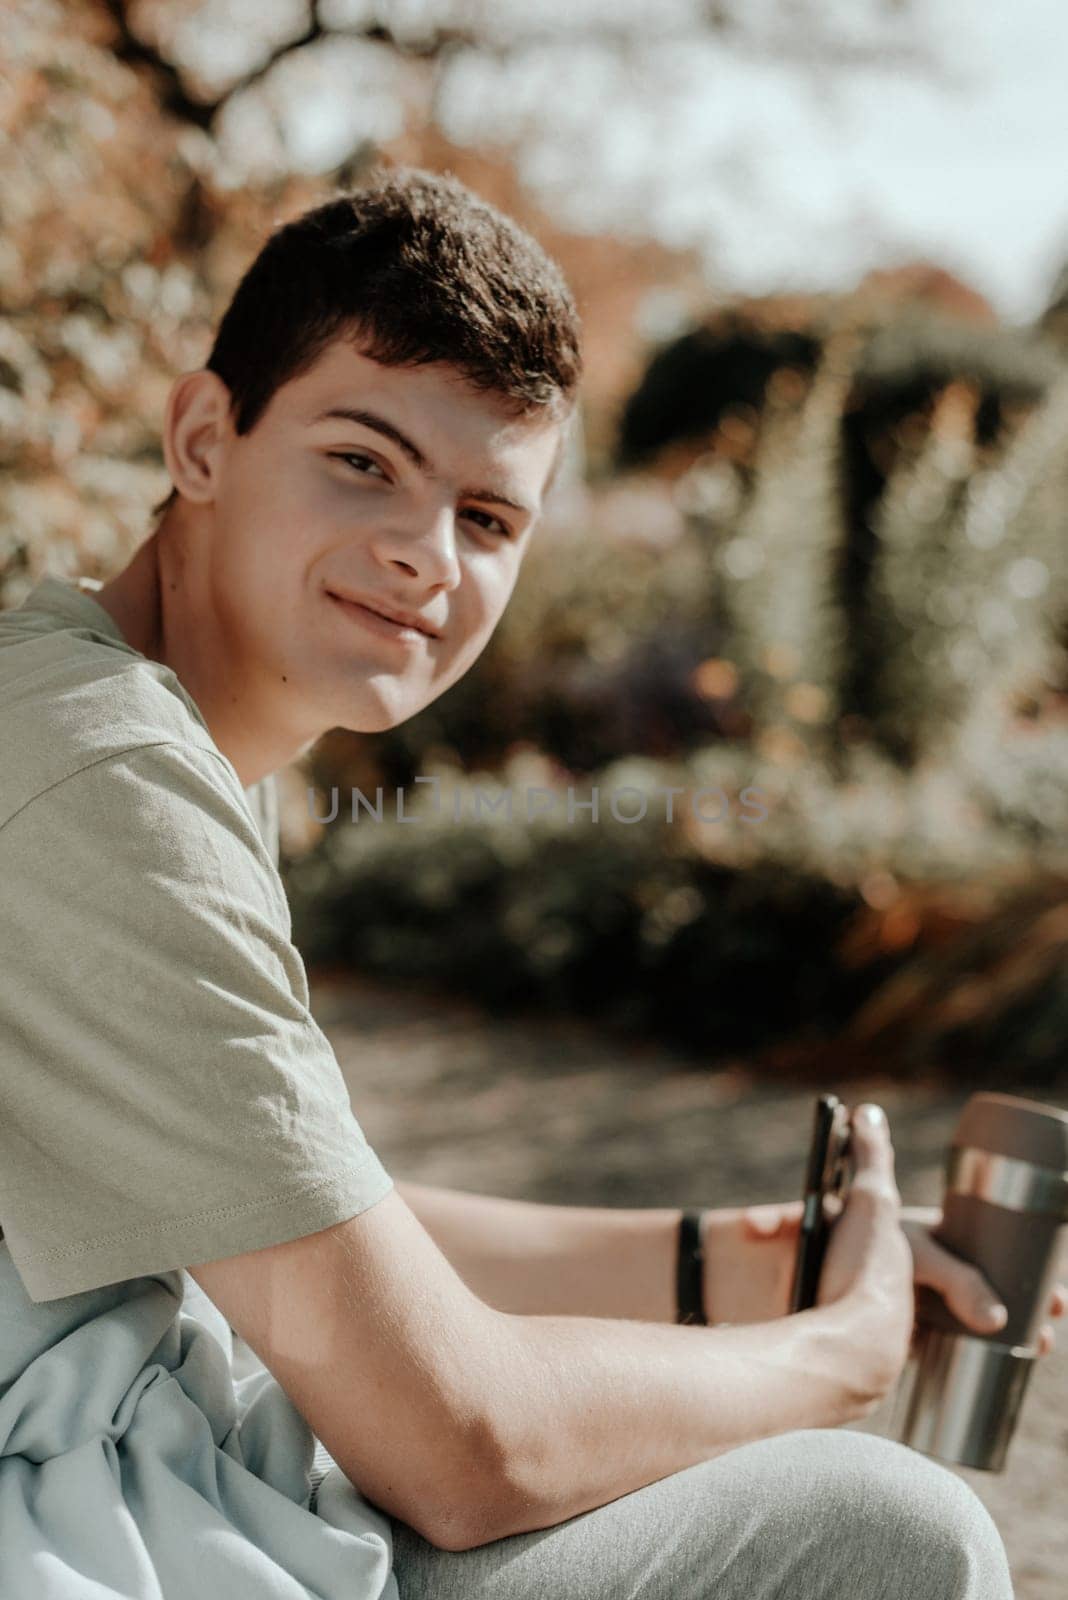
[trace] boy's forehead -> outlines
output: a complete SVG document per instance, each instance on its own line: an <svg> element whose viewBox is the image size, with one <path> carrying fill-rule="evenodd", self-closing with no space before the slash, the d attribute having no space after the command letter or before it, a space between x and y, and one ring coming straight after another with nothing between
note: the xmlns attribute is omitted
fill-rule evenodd
<svg viewBox="0 0 1068 1600"><path fill-rule="evenodd" d="M419 374L419 368L389 366L375 360L362 349L357 338L352 335L337 335L319 353L312 364L295 380L305 388L321 388L342 383L388 383L399 379L403 387Z"/></svg>
<svg viewBox="0 0 1068 1600"><path fill-rule="evenodd" d="M520 417L505 397L472 383L460 368L443 362L402 365L385 364L367 355L350 338L331 341L304 373L291 382L302 386L305 394L315 391L316 398L327 392L342 405L355 390L371 390L414 404L439 399L451 407L459 403L500 417L503 423L515 425L518 429L536 427L548 419L534 412Z"/></svg>
<svg viewBox="0 0 1068 1600"><path fill-rule="evenodd" d="M322 351L311 366L290 382L295 390L299 389L301 407L306 406L309 397L328 405L352 404L354 399L370 393L414 405L442 396L454 404L457 399L482 400L492 408L495 397L481 394L466 382L461 371L444 363L429 363L418 365L387 365L365 354L352 339L336 338Z"/></svg>

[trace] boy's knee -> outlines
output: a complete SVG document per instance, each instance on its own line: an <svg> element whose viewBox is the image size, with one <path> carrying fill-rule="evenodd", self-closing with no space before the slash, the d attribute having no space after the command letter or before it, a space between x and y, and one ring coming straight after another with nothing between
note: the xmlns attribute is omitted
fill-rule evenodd
<svg viewBox="0 0 1068 1600"><path fill-rule="evenodd" d="M932 1574L938 1574L937 1592L948 1600L1014 1600L1005 1547L991 1515L973 1489L948 1467L895 1441L871 1437L874 1452L869 1456L868 1477L885 1505L889 1528L887 1554L899 1567L900 1576L890 1592L907 1600L929 1593Z"/></svg>
<svg viewBox="0 0 1068 1600"><path fill-rule="evenodd" d="M1004 1545L991 1516L973 1490L949 1468L897 1442L848 1430L803 1430L781 1438L794 1516L813 1581L802 1591L829 1600L848 1593L855 1600L924 1600L936 1594L940 1600L1014 1600Z"/></svg>

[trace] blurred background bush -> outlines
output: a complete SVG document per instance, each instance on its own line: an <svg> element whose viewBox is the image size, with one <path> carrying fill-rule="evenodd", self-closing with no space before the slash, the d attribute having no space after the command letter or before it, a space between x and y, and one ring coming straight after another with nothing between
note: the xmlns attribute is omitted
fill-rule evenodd
<svg viewBox="0 0 1068 1600"><path fill-rule="evenodd" d="M1038 72L1047 51L1025 3L981 57L960 4L789 5L432 3L8 0L0 72L0 604L18 604L42 570L106 577L131 555L168 487L158 437L169 382L207 357L215 319L267 230L387 158L451 170L532 227L569 273L585 319L589 370L573 460L539 530L511 606L479 664L412 722L379 736L335 730L282 779L285 868L297 939L311 965L369 971L472 996L497 1011L569 1010L715 1058L743 1050L768 1070L842 1074L853 1059L906 1075L938 1069L968 1082L1063 1081L1068 1015L1068 279L1056 273L1068 206L1034 184L1061 170ZM980 138L983 97L1013 96L1001 166L959 137ZM874 159L881 117L885 149L907 158L898 192ZM979 205L960 176L986 161L990 186ZM347 802L383 790L383 821ZM536 788L549 814L527 818L523 797ZM722 793L722 820L709 820L708 791Z"/></svg>

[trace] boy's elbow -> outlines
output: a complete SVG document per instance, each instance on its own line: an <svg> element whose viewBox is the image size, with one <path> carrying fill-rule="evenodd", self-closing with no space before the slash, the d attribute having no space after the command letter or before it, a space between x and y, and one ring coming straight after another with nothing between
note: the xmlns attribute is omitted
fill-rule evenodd
<svg viewBox="0 0 1068 1600"><path fill-rule="evenodd" d="M482 1544L492 1542L490 1539L481 1538L458 1519L449 1520L438 1523L433 1531L424 1534L425 1540L435 1548L445 1552L459 1553L477 1548Z"/></svg>
<svg viewBox="0 0 1068 1600"><path fill-rule="evenodd" d="M566 1517L569 1513L535 1487L529 1471L515 1472L506 1458L498 1455L493 1457L477 1491L471 1486L443 1526L439 1524L434 1542L441 1549L460 1551L472 1549L526 1532L550 1526Z"/></svg>
<svg viewBox="0 0 1068 1600"><path fill-rule="evenodd" d="M518 1382L513 1386L494 1386L495 1401L487 1407L471 1402L460 1434L437 1459L434 1481L445 1490L449 1502L443 1507L439 1502L432 1530L422 1535L439 1549L456 1552L473 1549L539 1527L551 1526L555 1519L543 1492L559 1467L558 1448L540 1428L532 1432L525 1418L530 1408L522 1402L522 1389ZM515 1379L519 1365L516 1353L510 1350L503 1364Z"/></svg>
<svg viewBox="0 0 1068 1600"><path fill-rule="evenodd" d="M427 1529L421 1530L428 1543L443 1551L458 1552L474 1549L508 1536L510 1530L501 1495L496 1484L488 1483L476 1498L468 1497L439 1514Z"/></svg>
<svg viewBox="0 0 1068 1600"><path fill-rule="evenodd" d="M485 1433L480 1433L479 1444L474 1444L469 1436L464 1443L462 1468L454 1462L442 1472L442 1480L450 1489L448 1502L437 1507L434 1514L421 1517L418 1525L412 1524L427 1542L444 1551L457 1552L473 1549L505 1537L516 1530L515 1497L506 1459Z"/></svg>
<svg viewBox="0 0 1068 1600"><path fill-rule="evenodd" d="M491 1494L487 1494L478 1507L465 1507L444 1519L439 1519L432 1535L427 1535L428 1541L443 1551L459 1552L475 1549L508 1537L525 1530L503 1505L498 1506Z"/></svg>

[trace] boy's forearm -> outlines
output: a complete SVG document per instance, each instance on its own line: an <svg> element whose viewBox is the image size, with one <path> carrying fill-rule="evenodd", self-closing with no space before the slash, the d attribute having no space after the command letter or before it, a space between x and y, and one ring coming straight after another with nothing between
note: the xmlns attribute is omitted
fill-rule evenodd
<svg viewBox="0 0 1068 1600"><path fill-rule="evenodd" d="M859 1375L857 1351L850 1348L848 1315L830 1306L760 1324L725 1328L680 1327L582 1318L531 1316L505 1317L492 1361L492 1378L500 1383L500 1491L470 1536L473 1544L553 1525L748 1442L802 1428L833 1427L865 1415L877 1398Z"/></svg>
<svg viewBox="0 0 1068 1600"><path fill-rule="evenodd" d="M487 1305L509 1313L616 1318L645 1322L674 1322L676 1314L675 1275L679 1212L677 1208L609 1208L554 1205L505 1199L398 1181L395 1187L464 1281Z"/></svg>
<svg viewBox="0 0 1068 1600"><path fill-rule="evenodd" d="M399 1181L396 1188L469 1288L488 1306L509 1313L593 1317L673 1324L677 1311L675 1282L679 1213L678 1208L621 1208L568 1206L513 1200ZM705 1312L711 1324L732 1321L729 1297L717 1292L714 1267L717 1228L733 1234L739 1208L710 1208L705 1231L710 1263L706 1270ZM941 1213L936 1207L903 1207L901 1216L934 1227Z"/></svg>

